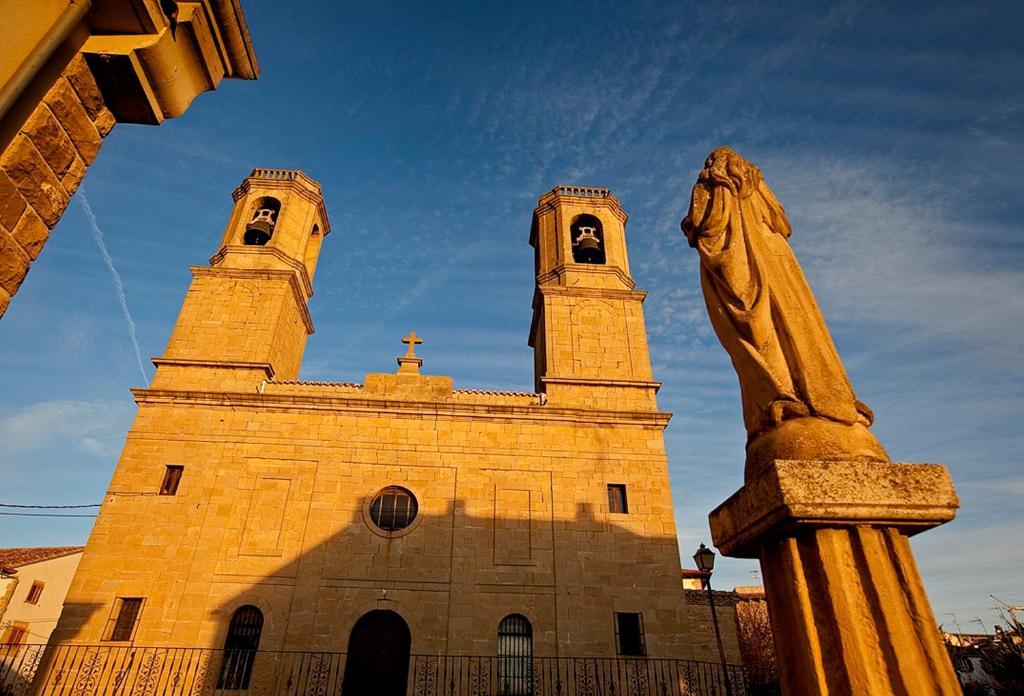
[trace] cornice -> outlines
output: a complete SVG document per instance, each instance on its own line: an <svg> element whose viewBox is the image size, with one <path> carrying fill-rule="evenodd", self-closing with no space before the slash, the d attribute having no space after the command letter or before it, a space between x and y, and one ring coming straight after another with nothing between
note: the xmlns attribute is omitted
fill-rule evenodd
<svg viewBox="0 0 1024 696"><path fill-rule="evenodd" d="M628 219L628 214L622 209L620 201L607 188L589 187L575 187L560 185L539 197L537 206L534 211L534 216L538 217L546 213L553 211L560 205L570 204L571 205L608 208L624 226ZM594 195L574 195L568 191L596 192ZM601 195L596 194L601 191Z"/></svg>
<svg viewBox="0 0 1024 696"><path fill-rule="evenodd" d="M259 256L270 255L290 268L298 275L301 286L307 300L313 296L313 290L307 269L302 263L290 257L278 248L273 246L262 246L231 244L225 244L209 260L211 266L216 266L226 258L227 254Z"/></svg>
<svg viewBox="0 0 1024 696"><path fill-rule="evenodd" d="M263 370L267 380L273 380L274 370L270 363L261 362L228 361L154 357L150 359L156 367L164 365L176 367L193 367L235 369L250 369Z"/></svg>
<svg viewBox="0 0 1024 696"><path fill-rule="evenodd" d="M638 388L649 388L654 389L656 393L662 385L661 381L646 380L633 380L611 379L596 378L562 377L552 376L554 377L541 377L540 381L542 385L553 384L560 384L593 387L610 387L617 388L621 387Z"/></svg>
<svg viewBox="0 0 1024 696"><path fill-rule="evenodd" d="M596 288L550 284L538 284L536 292L541 295L567 295L597 298L634 300L644 302L648 292L630 289Z"/></svg>
<svg viewBox="0 0 1024 696"><path fill-rule="evenodd" d="M341 411L372 414L448 417L491 420L498 419L597 425L610 425L614 424L663 429L667 426L672 414L658 411L620 411L565 408L548 405L526 406L499 404L373 399L343 396L290 395L259 393L223 392L136 388L131 391L138 405L164 404L309 412L334 412Z"/></svg>

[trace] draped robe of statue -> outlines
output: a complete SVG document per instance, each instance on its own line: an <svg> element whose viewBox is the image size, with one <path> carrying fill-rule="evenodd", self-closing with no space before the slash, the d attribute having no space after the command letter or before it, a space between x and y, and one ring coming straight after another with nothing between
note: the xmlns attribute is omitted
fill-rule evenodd
<svg viewBox="0 0 1024 696"><path fill-rule="evenodd" d="M730 149L719 148L709 156L693 190L689 211L680 226L699 254L701 282L712 324L739 377L747 432L745 484L708 515L713 539L724 556L760 559L777 655L783 694L900 696L918 694L951 696L962 693L918 574L907 537L951 520L959 503L946 468L937 465L893 463L869 429L871 413L855 396L814 297L788 243L791 230L783 209L755 167Z"/></svg>
<svg viewBox="0 0 1024 696"><path fill-rule="evenodd" d="M691 246L699 252L701 283L711 321L739 376L748 441L788 420L808 417L827 420L840 424L869 426L873 415L856 398L813 294L787 241L792 231L783 209L755 166L728 148L719 148L709 156L693 190L690 208L681 226Z"/></svg>

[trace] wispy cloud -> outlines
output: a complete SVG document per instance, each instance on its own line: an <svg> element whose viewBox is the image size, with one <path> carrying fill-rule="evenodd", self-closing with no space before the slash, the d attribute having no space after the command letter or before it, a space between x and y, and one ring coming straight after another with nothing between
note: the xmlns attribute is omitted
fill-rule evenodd
<svg viewBox="0 0 1024 696"><path fill-rule="evenodd" d="M106 456L116 455L136 409L130 402L114 401L85 401L59 400L33 404L0 418L0 462L12 467L16 455L62 446L78 450L87 455Z"/></svg>
<svg viewBox="0 0 1024 696"><path fill-rule="evenodd" d="M758 163L786 208L794 227L792 243L829 322L889 328L888 346L909 341L946 341L960 345L965 352L986 367L1024 375L1024 334L1019 329L1024 320L1024 270L995 264L963 247L963 240L979 236L973 224L935 198L935 191L901 191L891 180L911 180L914 175L891 162L820 157L822 153L808 152L762 158ZM688 337L686 344L703 348L714 343L696 279L698 267L691 251L680 245L674 250L677 268L672 274L655 273L652 277L659 291L649 304L648 315L653 338Z"/></svg>
<svg viewBox="0 0 1024 696"><path fill-rule="evenodd" d="M832 320L894 326L912 333L902 340L943 340L960 344L965 352L988 368L1024 373L1024 336L1019 329L1024 317L1024 270L992 263L963 244L964 239L980 240L983 234L973 222L936 199L934 190L900 189L892 180L913 181L913 171L901 171L891 163L841 160L821 163L805 157L786 160L767 160L764 165L776 182L776 191L788 205L794 224L793 244L808 269L811 282Z"/></svg>
<svg viewBox="0 0 1024 696"><path fill-rule="evenodd" d="M149 379L143 364L141 350L137 337L136 326L129 309L123 282L121 277L106 246L103 233L85 194L84 187L79 189L76 197L80 204L91 228L92 236L113 279L117 295L126 324L129 337L132 344L140 373L144 384L148 384Z"/></svg>

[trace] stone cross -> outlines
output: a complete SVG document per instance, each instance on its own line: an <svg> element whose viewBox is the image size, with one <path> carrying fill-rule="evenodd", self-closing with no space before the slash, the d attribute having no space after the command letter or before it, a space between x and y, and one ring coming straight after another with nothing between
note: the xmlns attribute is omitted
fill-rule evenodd
<svg viewBox="0 0 1024 696"><path fill-rule="evenodd" d="M424 341L416 335L414 331L410 331L410 335L400 340L409 346L406 355L397 359L400 374L419 374L419 368L422 364L422 359L415 356L415 348L416 344L420 344Z"/></svg>
<svg viewBox="0 0 1024 696"><path fill-rule="evenodd" d="M415 334L415 331L411 331L409 335L401 339L402 343L408 344L408 349L406 357L415 357L415 345L425 342Z"/></svg>

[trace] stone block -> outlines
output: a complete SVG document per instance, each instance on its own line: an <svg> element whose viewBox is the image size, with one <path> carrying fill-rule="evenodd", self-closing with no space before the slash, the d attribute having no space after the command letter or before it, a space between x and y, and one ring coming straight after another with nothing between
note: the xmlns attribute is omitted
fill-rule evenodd
<svg viewBox="0 0 1024 696"><path fill-rule="evenodd" d="M11 180L4 172L0 171L0 227L10 231L14 228L27 206L26 202Z"/></svg>
<svg viewBox="0 0 1024 696"><path fill-rule="evenodd" d="M19 134L5 151L0 162L0 168L10 179L28 203L49 227L54 226L60 218L69 200L69 196L47 163L26 136Z"/></svg>
<svg viewBox="0 0 1024 696"><path fill-rule="evenodd" d="M44 104L36 108L22 129L22 133L26 135L57 177L62 178L76 157L77 151L67 134Z"/></svg>
<svg viewBox="0 0 1024 696"><path fill-rule="evenodd" d="M0 231L0 289L4 290L9 295L15 294L19 288L30 266L30 261L18 242L8 233Z"/></svg>
<svg viewBox="0 0 1024 696"><path fill-rule="evenodd" d="M111 111L105 108L103 108L95 118L94 123L101 137L105 138L110 132L116 124L116 119Z"/></svg>
<svg viewBox="0 0 1024 696"><path fill-rule="evenodd" d="M77 157L63 178L61 182L70 197L74 194L81 183L87 171L87 164L79 157Z"/></svg>
<svg viewBox="0 0 1024 696"><path fill-rule="evenodd" d="M49 236L50 229L33 210L28 209L21 218L13 231L12 235L22 247L29 259L33 261L37 258Z"/></svg>
<svg viewBox="0 0 1024 696"><path fill-rule="evenodd" d="M953 519L959 504L948 470L942 465L860 461L776 460L713 511L709 517L714 542L724 555L756 558L759 547L772 538L794 533L799 528L865 525L894 528L909 535L940 525Z"/></svg>
<svg viewBox="0 0 1024 696"><path fill-rule="evenodd" d="M59 78L44 98L45 102L49 107L74 144L79 154L88 166L96 157L102 143L102 137L86 112L82 102L68 81Z"/></svg>
<svg viewBox="0 0 1024 696"><path fill-rule="evenodd" d="M78 95L91 120L95 120L105 108L105 103L99 88L93 75L85 60L81 54L77 54L68 65L64 73Z"/></svg>

